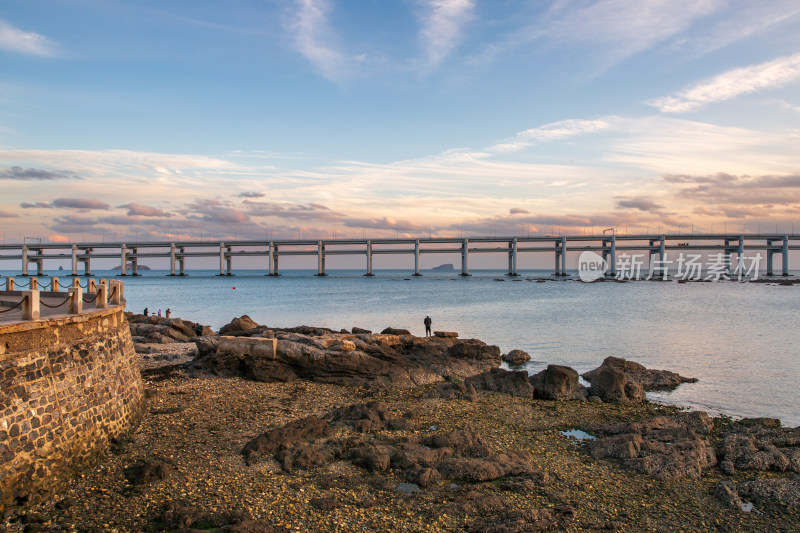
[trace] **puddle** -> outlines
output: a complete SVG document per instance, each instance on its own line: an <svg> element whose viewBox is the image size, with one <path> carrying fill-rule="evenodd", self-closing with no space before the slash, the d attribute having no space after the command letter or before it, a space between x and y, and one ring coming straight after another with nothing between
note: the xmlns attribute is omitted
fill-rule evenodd
<svg viewBox="0 0 800 533"><path fill-rule="evenodd" d="M562 435L569 438L573 438L579 441L588 440L595 440L597 437L578 429L569 429L571 430L559 431Z"/></svg>

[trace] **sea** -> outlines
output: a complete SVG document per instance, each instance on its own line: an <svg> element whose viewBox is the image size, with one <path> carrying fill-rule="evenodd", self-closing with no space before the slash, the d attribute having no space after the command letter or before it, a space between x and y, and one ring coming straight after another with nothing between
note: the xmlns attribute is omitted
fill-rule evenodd
<svg viewBox="0 0 800 533"><path fill-rule="evenodd" d="M800 426L800 286L731 281L708 283L646 282L579 282L574 271L569 279L554 279L549 271L521 271L518 278L506 277L501 270L473 270L471 277L460 277L457 271L426 271L418 278L403 270L376 270L373 278L355 270L328 270L328 277L315 277L315 270L285 270L280 277L269 277L256 270L236 271L234 276L218 276L218 271L188 271L186 277L169 277L167 271L150 270L137 277L119 278L119 271L96 271L93 277L124 279L127 310L141 313L146 306L153 313L171 311L172 316L206 324L216 329L242 314L270 327L319 326L340 330L357 326L378 332L387 327L404 328L423 336L425 315L432 317L434 330L456 331L461 338L477 338L500 347L503 354L515 348L529 352L532 360L522 368L533 374L552 364L568 365L581 373L598 367L607 355L632 360L651 368L671 370L700 380L668 392L648 392L650 400L735 417L777 417L786 426ZM50 275L64 276L64 272L50 271Z"/></svg>

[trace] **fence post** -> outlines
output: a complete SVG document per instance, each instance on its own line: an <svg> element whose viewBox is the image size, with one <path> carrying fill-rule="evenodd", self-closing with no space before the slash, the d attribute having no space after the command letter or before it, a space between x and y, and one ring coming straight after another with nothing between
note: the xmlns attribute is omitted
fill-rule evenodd
<svg viewBox="0 0 800 533"><path fill-rule="evenodd" d="M100 309L104 309L108 307L108 298L107 285L102 283L97 286L97 290L95 304L95 308Z"/></svg>
<svg viewBox="0 0 800 533"><path fill-rule="evenodd" d="M95 294L97 291L97 284L95 279L93 278L89 278L91 279L87 279L87 294Z"/></svg>
<svg viewBox="0 0 800 533"><path fill-rule="evenodd" d="M10 277L6 278L6 291L14 291L14 279L13 277Z"/></svg>
<svg viewBox="0 0 800 533"><path fill-rule="evenodd" d="M68 314L80 314L83 309L83 292L82 288L78 286L79 287L70 287L68 290L70 297L68 305Z"/></svg>
<svg viewBox="0 0 800 533"><path fill-rule="evenodd" d="M124 285L123 282L116 280L110 280L109 293L109 303L112 305L121 305L123 298L123 289Z"/></svg>
<svg viewBox="0 0 800 533"><path fill-rule="evenodd" d="M34 277L32 277L31 279L30 277L29 288L31 290L38 290L38 278Z"/></svg>
<svg viewBox="0 0 800 533"><path fill-rule="evenodd" d="M60 292L60 287L59 278L57 277L52 277L51 280L51 291L54 292Z"/></svg>
<svg viewBox="0 0 800 533"><path fill-rule="evenodd" d="M22 320L38 320L40 317L40 307L39 290L29 290L27 291L22 291L23 300L22 311Z"/></svg>

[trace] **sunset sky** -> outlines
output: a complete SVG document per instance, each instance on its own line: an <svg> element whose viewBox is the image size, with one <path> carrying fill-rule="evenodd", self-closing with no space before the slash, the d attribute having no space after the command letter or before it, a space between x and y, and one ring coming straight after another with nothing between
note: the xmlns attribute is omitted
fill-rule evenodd
<svg viewBox="0 0 800 533"><path fill-rule="evenodd" d="M334 236L509 235L598 232L611 226L620 231L756 231L800 232L800 1L602 0L509 1L469 0L236 0L232 1L4 0L0 6L0 232L7 243L28 236L59 240L113 238L329 238Z"/></svg>

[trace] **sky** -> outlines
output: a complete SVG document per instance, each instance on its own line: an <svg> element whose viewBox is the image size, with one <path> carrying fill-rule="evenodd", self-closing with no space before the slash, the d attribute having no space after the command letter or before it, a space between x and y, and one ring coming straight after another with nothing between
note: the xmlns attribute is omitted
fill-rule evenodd
<svg viewBox="0 0 800 533"><path fill-rule="evenodd" d="M584 234L613 227L618 232L800 232L800 3L795 0L551 0L233 0L229 1L5 0L0 5L0 234L6 243L34 236L44 240L247 239Z"/></svg>

